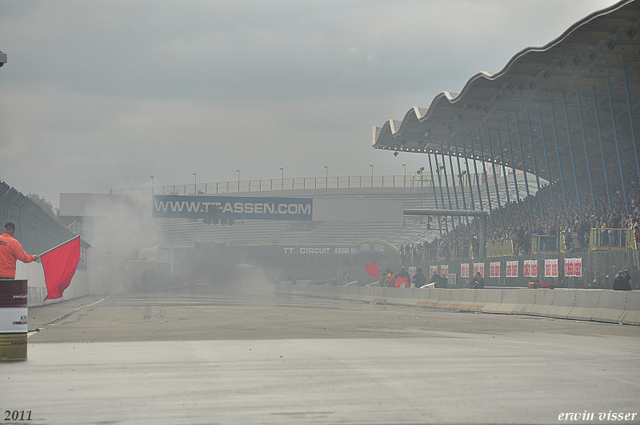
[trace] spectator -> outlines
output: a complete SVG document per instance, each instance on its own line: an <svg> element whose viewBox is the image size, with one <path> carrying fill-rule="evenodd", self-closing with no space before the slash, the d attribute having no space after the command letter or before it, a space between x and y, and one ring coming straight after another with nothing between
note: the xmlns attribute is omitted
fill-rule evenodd
<svg viewBox="0 0 640 425"><path fill-rule="evenodd" d="M426 284L426 278L423 273L422 268L417 268L416 274L414 275L413 280L414 284L416 288L420 288Z"/></svg>
<svg viewBox="0 0 640 425"><path fill-rule="evenodd" d="M613 283L612 288L613 290L624 291L631 291L631 287L629 282L624 276L623 272L619 271Z"/></svg>
<svg viewBox="0 0 640 425"><path fill-rule="evenodd" d="M470 288L473 289L484 289L484 285L485 281L481 274L478 271L472 280L471 280L470 284Z"/></svg>
<svg viewBox="0 0 640 425"><path fill-rule="evenodd" d="M403 284L404 284L406 289L410 287L410 276L408 272L406 271L405 267L401 267L401 271L397 273L396 278L396 282L395 287L398 288Z"/></svg>

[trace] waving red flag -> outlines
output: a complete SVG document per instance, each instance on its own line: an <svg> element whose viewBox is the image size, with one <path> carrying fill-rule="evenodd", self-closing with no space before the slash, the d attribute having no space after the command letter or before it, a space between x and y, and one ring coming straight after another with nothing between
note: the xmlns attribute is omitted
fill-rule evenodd
<svg viewBox="0 0 640 425"><path fill-rule="evenodd" d="M364 265L367 272L370 277L379 278L381 277L377 264L375 261L372 262Z"/></svg>
<svg viewBox="0 0 640 425"><path fill-rule="evenodd" d="M48 293L45 299L52 299L61 298L64 291L70 284L71 280L75 273L79 261L81 248L79 235L77 237L44 253L40 257L43 266L46 284Z"/></svg>

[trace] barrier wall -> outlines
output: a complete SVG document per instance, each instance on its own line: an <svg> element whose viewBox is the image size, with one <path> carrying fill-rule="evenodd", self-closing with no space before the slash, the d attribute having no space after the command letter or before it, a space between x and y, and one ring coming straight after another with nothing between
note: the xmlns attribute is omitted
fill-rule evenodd
<svg viewBox="0 0 640 425"><path fill-rule="evenodd" d="M446 311L471 311L495 314L528 315L576 320L626 324L640 326L640 291L587 290L583 289L537 289L519 288L497 289L445 289L435 288L415 289L395 288L317 285L302 285L280 284L277 290L280 294L339 299L377 304L397 305Z"/></svg>

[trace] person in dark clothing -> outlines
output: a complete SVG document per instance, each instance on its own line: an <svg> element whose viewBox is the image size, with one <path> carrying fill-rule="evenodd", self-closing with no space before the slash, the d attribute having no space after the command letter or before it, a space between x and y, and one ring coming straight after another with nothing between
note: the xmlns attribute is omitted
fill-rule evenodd
<svg viewBox="0 0 640 425"><path fill-rule="evenodd" d="M440 283L438 287L441 288L448 288L448 278L443 275L441 276L440 277Z"/></svg>
<svg viewBox="0 0 640 425"><path fill-rule="evenodd" d="M633 289L632 280L630 275L627 269L626 268L623 272L623 276L627 282L629 286L629 288Z"/></svg>
<svg viewBox="0 0 640 425"><path fill-rule="evenodd" d="M626 291L631 291L631 287L629 282L624 276L623 272L621 270L617 275L613 283L612 288L613 290Z"/></svg>
<svg viewBox="0 0 640 425"><path fill-rule="evenodd" d="M438 273L434 273L431 277L431 279L429 283L434 283L434 288L439 288L441 284L441 281L440 276Z"/></svg>
<svg viewBox="0 0 640 425"><path fill-rule="evenodd" d="M426 284L426 278L423 273L421 268L417 268L416 274L414 275L413 280L414 284L416 288L420 288Z"/></svg>
<svg viewBox="0 0 640 425"><path fill-rule="evenodd" d="M473 289L484 289L484 283L485 283L484 279L478 271L472 280L471 280L470 284L470 288Z"/></svg>

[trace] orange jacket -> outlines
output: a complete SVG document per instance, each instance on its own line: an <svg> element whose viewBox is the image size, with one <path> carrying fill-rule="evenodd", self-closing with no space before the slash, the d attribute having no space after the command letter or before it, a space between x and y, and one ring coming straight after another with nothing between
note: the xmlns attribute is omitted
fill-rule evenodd
<svg viewBox="0 0 640 425"><path fill-rule="evenodd" d="M0 277L15 278L16 266L16 260L20 260L24 263L29 263L35 260L35 256L26 254L18 240L17 240L7 233L5 233L0 236Z"/></svg>

